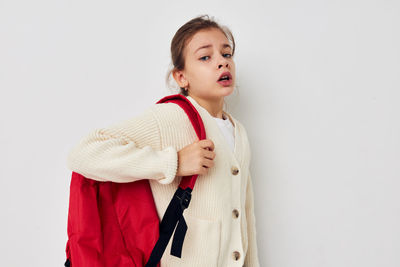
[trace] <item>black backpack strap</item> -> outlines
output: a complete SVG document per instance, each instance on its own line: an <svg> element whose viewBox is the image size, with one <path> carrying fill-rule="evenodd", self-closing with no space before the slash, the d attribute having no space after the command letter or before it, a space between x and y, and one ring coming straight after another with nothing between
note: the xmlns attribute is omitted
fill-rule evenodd
<svg viewBox="0 0 400 267"><path fill-rule="evenodd" d="M184 239L187 229L187 225L183 216L183 212L188 206L190 202L192 189L190 188L183 189L179 186L175 193L166 210L162 220L160 224L160 235L158 240L156 244L153 249L149 259L145 267L155 267L161 259L163 254L175 228L176 227L175 233L173 239L171 249L171 255L173 255L180 258Z"/></svg>

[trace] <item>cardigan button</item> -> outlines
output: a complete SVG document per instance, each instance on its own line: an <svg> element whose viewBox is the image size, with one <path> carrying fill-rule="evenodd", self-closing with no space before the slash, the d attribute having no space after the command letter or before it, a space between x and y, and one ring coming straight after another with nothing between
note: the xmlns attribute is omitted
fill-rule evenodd
<svg viewBox="0 0 400 267"><path fill-rule="evenodd" d="M240 257L240 253L238 251L234 251L233 254L234 261L235 259L237 261Z"/></svg>
<svg viewBox="0 0 400 267"><path fill-rule="evenodd" d="M236 209L235 209L232 211L233 215L234 218L238 218L239 216L239 211Z"/></svg>
<svg viewBox="0 0 400 267"><path fill-rule="evenodd" d="M239 169L237 167L233 166L231 169L231 171L233 175L237 175L239 173Z"/></svg>

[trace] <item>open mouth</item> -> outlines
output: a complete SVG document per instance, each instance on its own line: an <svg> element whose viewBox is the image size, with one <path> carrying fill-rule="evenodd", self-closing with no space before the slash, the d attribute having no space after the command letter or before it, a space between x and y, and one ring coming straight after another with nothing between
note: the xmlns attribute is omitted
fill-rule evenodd
<svg viewBox="0 0 400 267"><path fill-rule="evenodd" d="M222 73L218 80L219 81L227 81L232 80L232 76L230 72L226 72Z"/></svg>
<svg viewBox="0 0 400 267"><path fill-rule="evenodd" d="M217 81L220 81L228 80L232 79L228 76L224 76Z"/></svg>
<svg viewBox="0 0 400 267"><path fill-rule="evenodd" d="M232 74L228 71L224 71L226 72L221 73L221 77L220 75L219 78L217 82L225 82L225 83L229 81L231 82L232 80Z"/></svg>
<svg viewBox="0 0 400 267"><path fill-rule="evenodd" d="M220 77L217 82L218 83L223 86L225 87L227 86L231 86L232 84L233 83L231 74L228 72L224 72L226 73L223 73Z"/></svg>

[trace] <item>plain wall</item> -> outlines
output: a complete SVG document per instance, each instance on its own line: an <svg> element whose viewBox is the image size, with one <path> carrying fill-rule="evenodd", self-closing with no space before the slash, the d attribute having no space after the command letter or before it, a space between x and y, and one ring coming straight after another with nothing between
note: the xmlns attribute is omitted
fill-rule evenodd
<svg viewBox="0 0 400 267"><path fill-rule="evenodd" d="M170 41L178 28L193 17L202 14L209 14L231 29L236 41L236 61L237 90L227 98L228 110L244 124L249 135L252 152L251 170L254 187L260 264L264 267L400 267L400 180L400 109L399 105L400 73L400 5L398 1L311 1L157 1L62 1L58 0L24 1L0 0L0 145L1 149L0 184L0 250L1 266L62 266L65 260L70 171L66 166L66 156L74 144L91 130L134 116L166 94L175 93L166 87L165 76L170 64Z"/></svg>

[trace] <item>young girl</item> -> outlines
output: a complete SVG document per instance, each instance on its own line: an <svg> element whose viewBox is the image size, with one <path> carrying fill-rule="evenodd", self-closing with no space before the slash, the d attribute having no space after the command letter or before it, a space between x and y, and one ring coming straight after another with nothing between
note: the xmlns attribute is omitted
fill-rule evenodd
<svg viewBox="0 0 400 267"><path fill-rule="evenodd" d="M233 58L235 47L234 39L230 31L205 15L194 18L182 26L173 37L171 45L171 54L174 67L170 72L181 89L181 93L192 103L201 116L205 127L207 139L199 140L191 123L183 109L174 103L153 104L138 116L117 123L109 127L94 130L80 141L68 154L67 165L71 170L98 181L110 181L122 183L132 182L141 179L149 179L159 218L163 217L166 209L183 176L199 174L193 191L190 205L184 214L188 227L183 246L181 258L170 255L171 239L161 259L161 267L191 266L212 267L216 266L227 267L239 266L254 267L259 266L257 248L252 183L249 167L251 154L247 134L243 125L223 108L224 98L233 92L235 85L235 64Z"/></svg>

